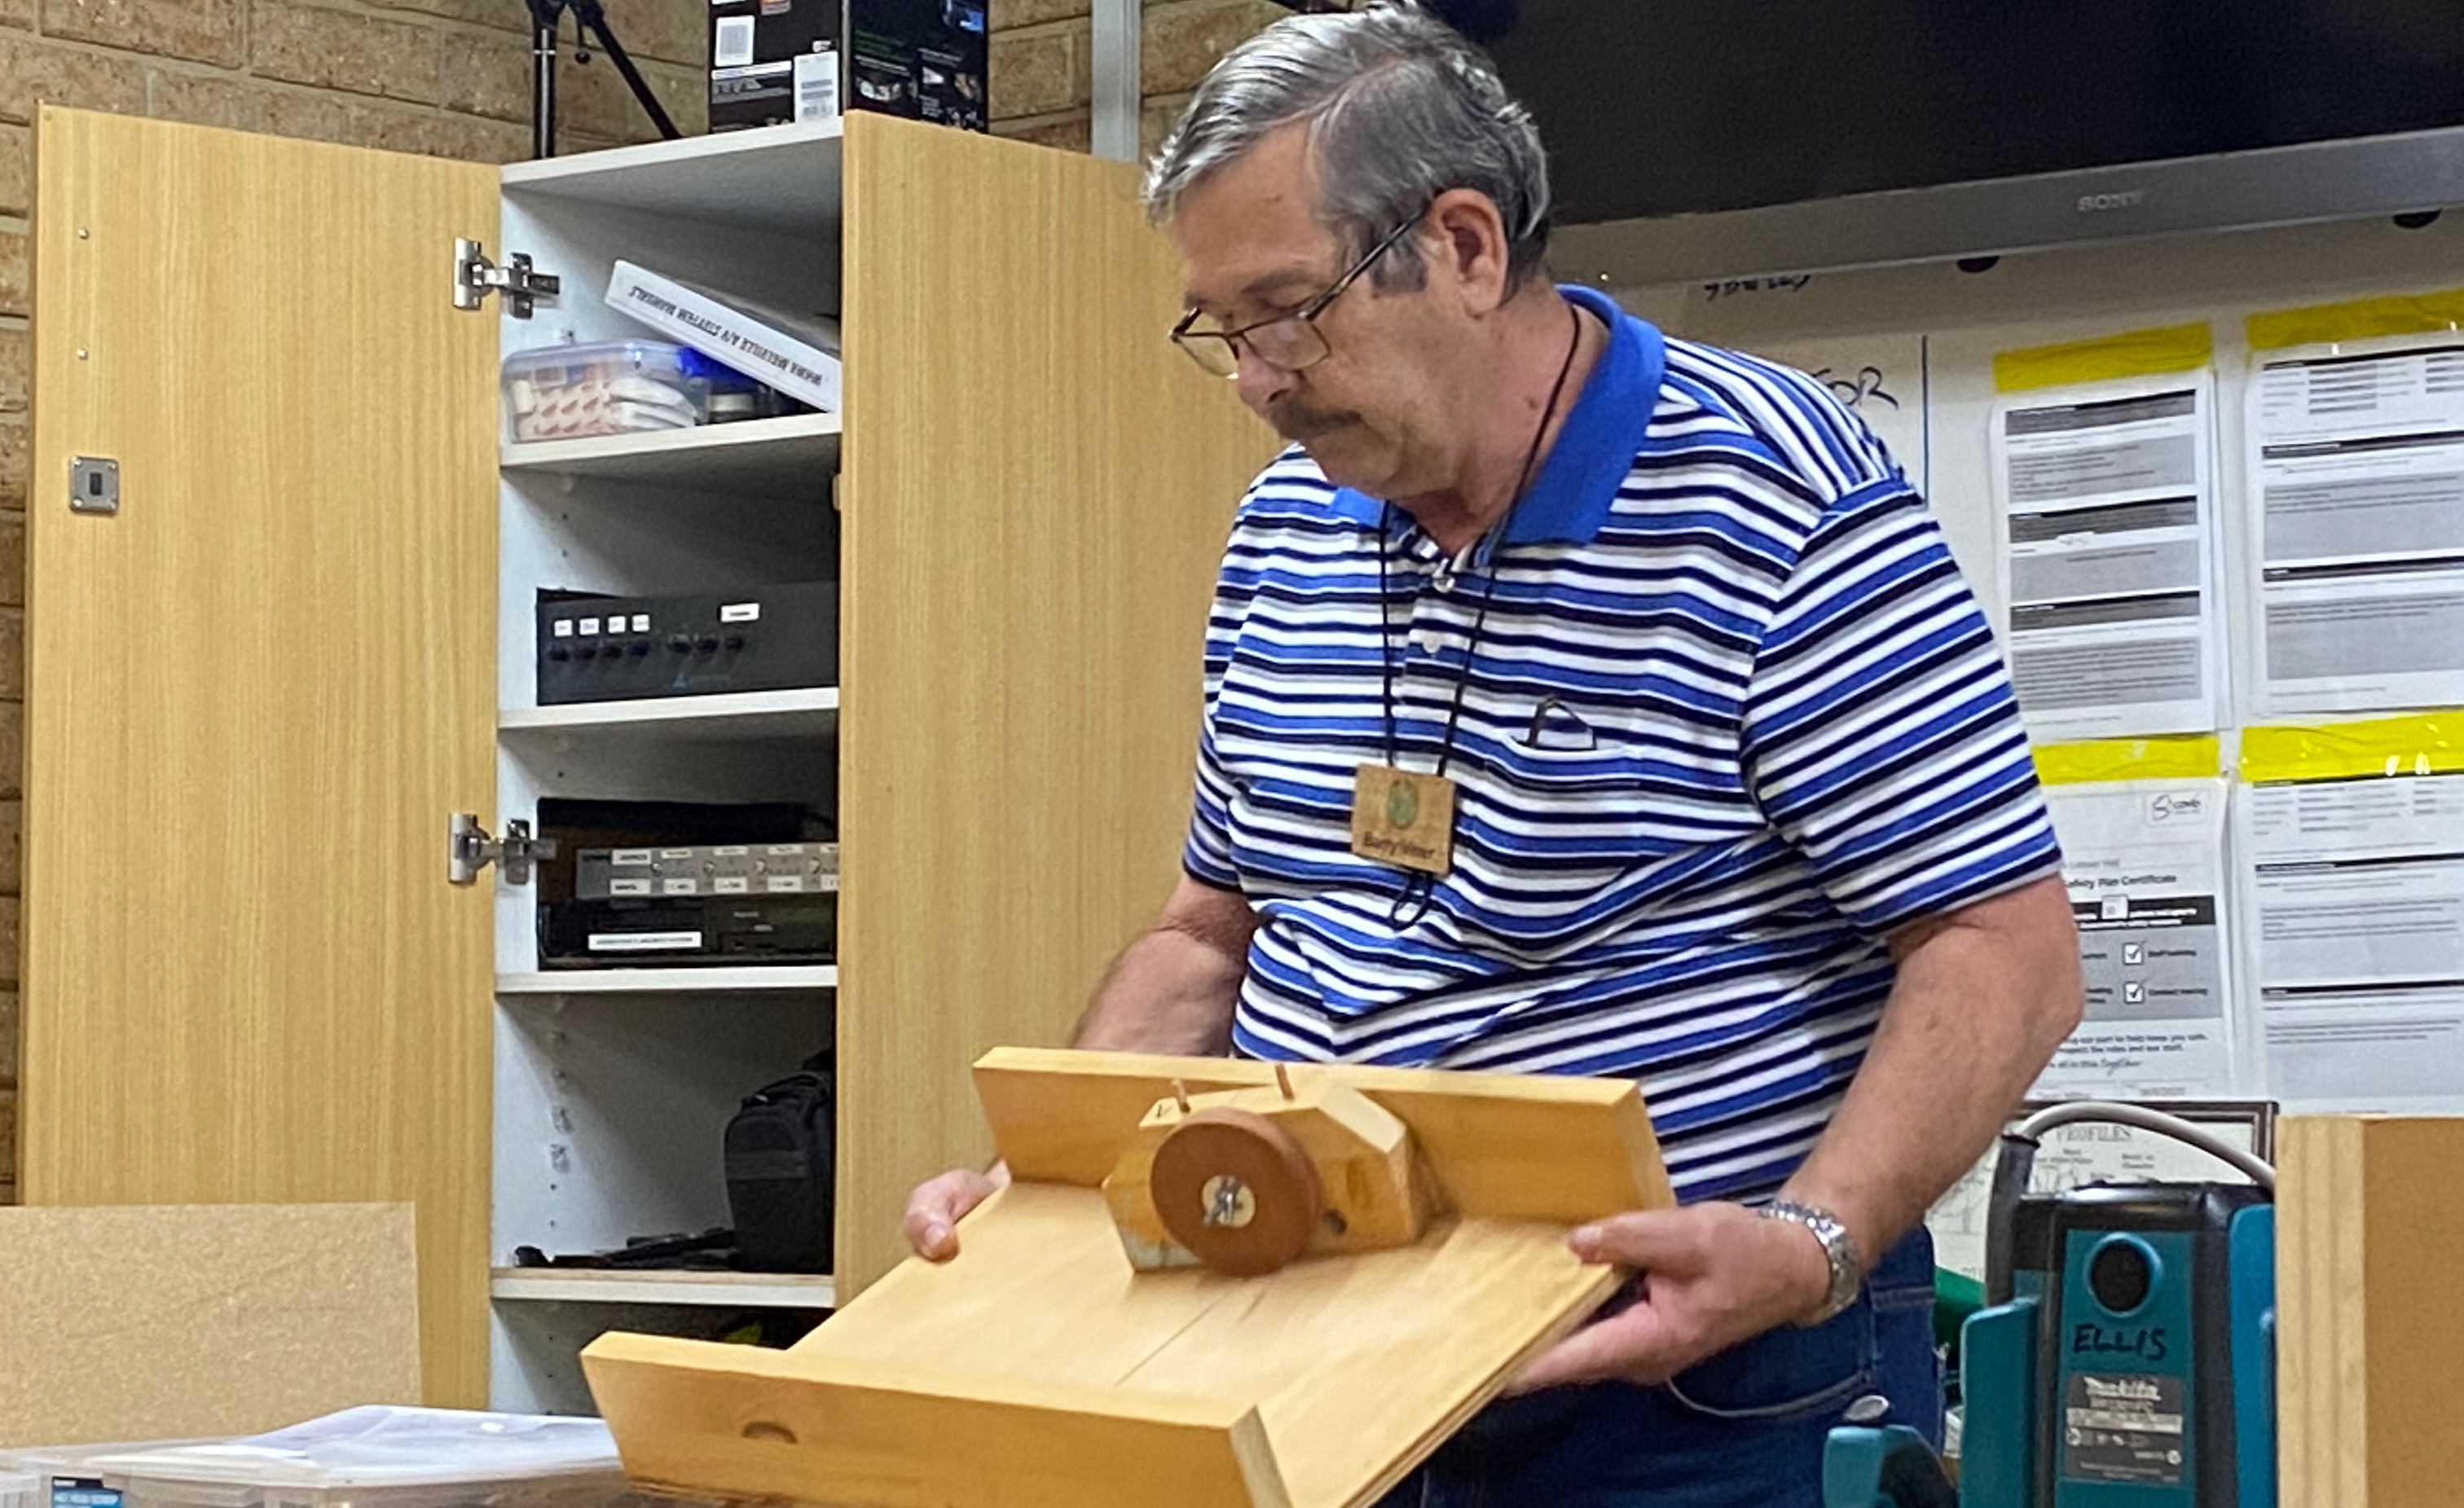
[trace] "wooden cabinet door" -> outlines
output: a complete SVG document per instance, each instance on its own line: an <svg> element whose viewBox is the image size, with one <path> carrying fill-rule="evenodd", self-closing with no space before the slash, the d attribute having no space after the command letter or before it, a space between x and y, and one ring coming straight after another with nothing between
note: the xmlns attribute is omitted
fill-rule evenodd
<svg viewBox="0 0 2464 1508"><path fill-rule="evenodd" d="M1187 816L1206 607L1234 505L1275 442L1221 380L1209 379L1167 344L1181 283L1170 244L1143 222L1133 168L1090 158L858 113L845 137L846 429L843 486L842 909L838 1292L851 1294L903 1256L896 1217L915 1179L990 1154L965 1065L991 1045L1062 1041L1111 953L1152 918L1174 881Z"/></svg>
<svg viewBox="0 0 2464 1508"><path fill-rule="evenodd" d="M31 1204L408 1201L417 1206L424 1388L431 1402L478 1407L485 1399L489 1204L491 884L452 889L444 879L448 814L494 805L496 316L455 312L450 300L452 240L497 238L494 168L106 116L46 110L38 141L33 495L30 501L22 1185ZM119 513L73 514L67 478L78 454L119 462Z"/></svg>

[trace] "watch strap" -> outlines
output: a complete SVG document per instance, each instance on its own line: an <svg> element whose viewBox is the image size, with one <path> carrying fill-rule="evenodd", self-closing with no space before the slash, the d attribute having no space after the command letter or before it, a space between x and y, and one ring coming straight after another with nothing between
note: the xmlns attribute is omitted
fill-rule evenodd
<svg viewBox="0 0 2464 1508"><path fill-rule="evenodd" d="M1825 1208L1782 1198L1770 1201L1757 1212L1763 1217L1799 1225L1812 1233L1823 1248L1829 1269L1830 1285L1822 1306L1795 1322L1802 1326L1817 1325L1838 1315L1857 1300L1867 1269L1853 1236L1836 1214Z"/></svg>

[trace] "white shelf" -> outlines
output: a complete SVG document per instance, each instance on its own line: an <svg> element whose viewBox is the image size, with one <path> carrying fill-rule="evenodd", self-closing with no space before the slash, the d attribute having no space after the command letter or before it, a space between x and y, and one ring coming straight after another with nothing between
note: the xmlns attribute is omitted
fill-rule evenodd
<svg viewBox="0 0 2464 1508"><path fill-rule="evenodd" d="M624 731L672 738L751 740L807 738L827 735L835 731L839 702L838 688L728 693L499 709L499 733L511 736Z"/></svg>
<svg viewBox="0 0 2464 1508"><path fill-rule="evenodd" d="M718 1271L627 1271L597 1269L496 1268L491 1272L491 1296L497 1300L554 1301L633 1304L828 1309L834 1306L834 1281L827 1276L747 1274Z"/></svg>
<svg viewBox="0 0 2464 1508"><path fill-rule="evenodd" d="M604 995L700 994L835 990L839 979L836 965L758 965L748 966L558 970L497 973L495 991L501 995Z"/></svg>
<svg viewBox="0 0 2464 1508"><path fill-rule="evenodd" d="M836 413L812 413L669 430L502 446L499 465L505 472L609 478L715 492L815 499L826 492L828 477L838 466L842 420Z"/></svg>
<svg viewBox="0 0 2464 1508"><path fill-rule="evenodd" d="M841 199L841 121L832 120L722 133L503 166L500 179L508 194L543 196L606 205L690 221L752 227L812 236L838 224Z"/></svg>

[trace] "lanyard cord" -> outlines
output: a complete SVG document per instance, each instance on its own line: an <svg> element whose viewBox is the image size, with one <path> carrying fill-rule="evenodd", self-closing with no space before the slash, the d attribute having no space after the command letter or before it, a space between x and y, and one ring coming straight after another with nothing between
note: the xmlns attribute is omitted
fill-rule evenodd
<svg viewBox="0 0 2464 1508"><path fill-rule="evenodd" d="M1500 574L1497 553L1506 526L1523 496L1580 345L1580 313L1569 302L1572 329L1567 350L1524 458L1507 509L1493 527L1486 577L1453 689L1434 772L1442 778L1450 763L1467 686ZM1378 541L1381 693L1384 754L1388 767L1399 769L1388 544L1394 509L1391 502L1382 502ZM1409 927L1428 911L1433 894L1435 877L1412 870L1389 918L1397 927Z"/></svg>

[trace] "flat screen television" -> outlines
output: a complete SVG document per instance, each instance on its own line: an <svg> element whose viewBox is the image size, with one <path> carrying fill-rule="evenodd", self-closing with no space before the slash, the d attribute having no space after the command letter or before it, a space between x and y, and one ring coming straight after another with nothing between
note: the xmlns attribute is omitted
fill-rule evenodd
<svg viewBox="0 0 2464 1508"><path fill-rule="evenodd" d="M1431 0L1430 7L1488 48L1508 83L1533 109L1551 153L1562 256L1627 283L1670 281L2017 251L2085 240L2421 212L2464 203L2464 0Z"/></svg>

